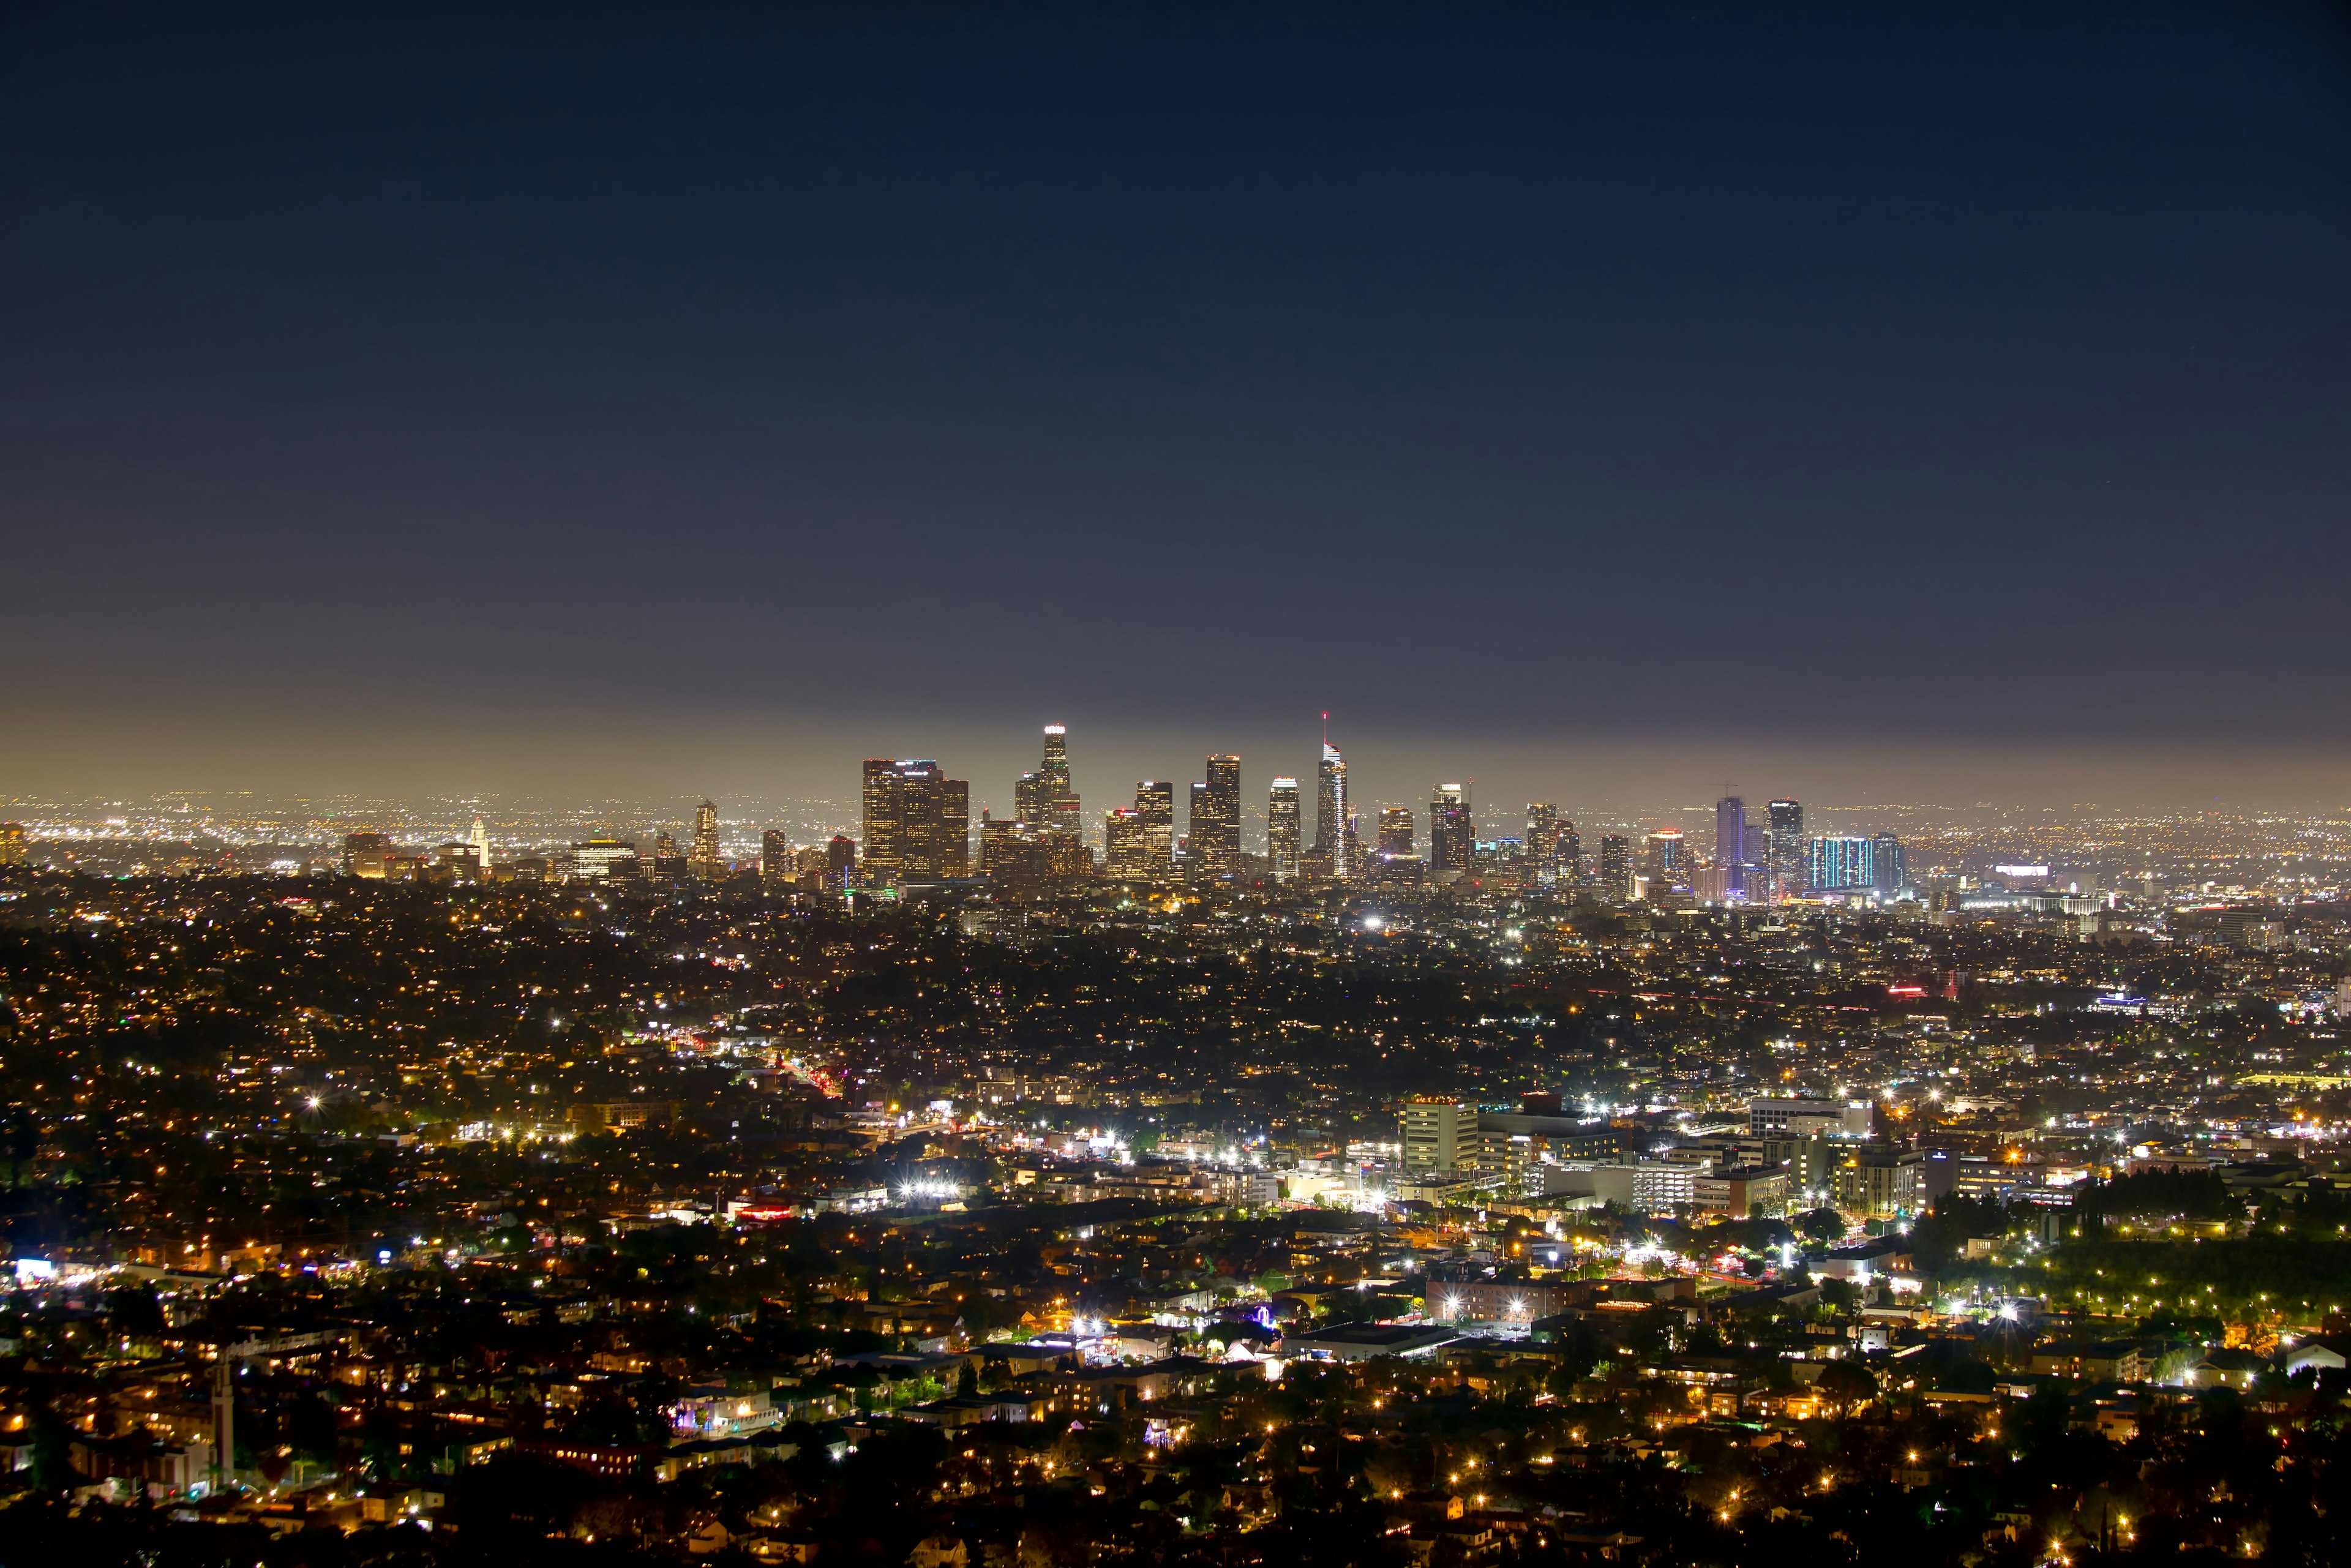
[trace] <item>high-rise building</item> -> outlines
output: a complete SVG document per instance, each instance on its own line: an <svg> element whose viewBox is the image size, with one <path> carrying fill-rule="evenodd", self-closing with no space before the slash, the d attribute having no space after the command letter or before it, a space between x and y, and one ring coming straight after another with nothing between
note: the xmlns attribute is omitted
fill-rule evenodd
<svg viewBox="0 0 2351 1568"><path fill-rule="evenodd" d="M1191 787L1187 827L1188 854L1193 875L1224 879L1238 872L1240 850L1240 760L1238 756L1220 754L1207 758L1207 780Z"/></svg>
<svg viewBox="0 0 2351 1568"><path fill-rule="evenodd" d="M1768 802L1767 857L1770 869L1781 883L1790 887L1802 885L1807 873L1803 810L1799 800L1782 799Z"/></svg>
<svg viewBox="0 0 2351 1568"><path fill-rule="evenodd" d="M1824 890L1867 888L1875 886L1874 843L1870 838L1853 836L1823 836L1811 840L1808 871L1808 886Z"/></svg>
<svg viewBox="0 0 2351 1568"><path fill-rule="evenodd" d="M690 875L699 880L715 880L721 876L723 868L720 859L717 815L713 802L704 800L697 810L688 868Z"/></svg>
<svg viewBox="0 0 2351 1568"><path fill-rule="evenodd" d="M1139 815L1144 833L1145 875L1154 879L1164 879L1173 875L1174 828L1174 786L1171 780L1143 780L1136 785L1134 809Z"/></svg>
<svg viewBox="0 0 2351 1568"><path fill-rule="evenodd" d="M868 759L864 782L864 880L868 885L963 877L969 873L968 782L946 778L934 759L904 759L893 762Z"/></svg>
<svg viewBox="0 0 2351 1568"><path fill-rule="evenodd" d="M387 877L387 863L395 852L390 837L379 831L364 831L349 833L344 841L343 867L346 875L375 881ZM23 831L18 823L0 824L0 863L21 863L24 852ZM14 831L13 844L10 839L10 830Z"/></svg>
<svg viewBox="0 0 2351 1568"><path fill-rule="evenodd" d="M784 885L793 881L797 874L795 856L788 833L781 830L763 831L760 862L761 882L771 887Z"/></svg>
<svg viewBox="0 0 2351 1568"><path fill-rule="evenodd" d="M1906 858L1900 840L1892 833L1882 833L1872 837L1872 886L1880 892L1889 894L1898 893L1907 884Z"/></svg>
<svg viewBox="0 0 2351 1568"><path fill-rule="evenodd" d="M1476 1105L1431 1096L1416 1096L1403 1104L1401 1118L1403 1167L1408 1172L1420 1173L1462 1169L1474 1165L1480 1145L1478 1110Z"/></svg>
<svg viewBox="0 0 2351 1568"><path fill-rule="evenodd" d="M1316 875L1343 881L1354 873L1344 841L1348 819L1347 766L1342 754L1325 737L1318 768L1317 811L1312 857Z"/></svg>
<svg viewBox="0 0 2351 1568"><path fill-rule="evenodd" d="M25 863L28 853L26 831L21 822L0 822L0 865L16 865ZM350 865L347 854L346 870L350 873Z"/></svg>
<svg viewBox="0 0 2351 1568"><path fill-rule="evenodd" d="M863 878L876 885L886 885L894 876L902 852L901 813L902 795L896 777L897 763L890 759L868 758L862 764L862 836Z"/></svg>
<svg viewBox="0 0 2351 1568"><path fill-rule="evenodd" d="M859 885L858 842L843 835L835 835L826 845L825 886L838 890Z"/></svg>
<svg viewBox="0 0 2351 1568"><path fill-rule="evenodd" d="M1559 824L1555 843L1554 862L1560 881L1573 883L1580 880L1583 870L1580 834L1573 821L1562 821Z"/></svg>
<svg viewBox="0 0 2351 1568"><path fill-rule="evenodd" d="M485 877L488 876L492 869L490 846L486 826L482 818L478 815L474 818L466 841L467 848L475 863L479 874Z"/></svg>
<svg viewBox="0 0 2351 1568"><path fill-rule="evenodd" d="M1066 726L1045 726L1043 757L1039 769L1022 773L1014 787L1014 806L1017 818L1035 829L1075 834L1081 833L1081 804L1073 788L1066 744Z"/></svg>
<svg viewBox="0 0 2351 1568"><path fill-rule="evenodd" d="M1745 841L1746 821L1743 799L1727 795L1717 802L1716 812L1715 867L1723 873L1722 884L1726 894L1735 895L1744 891L1743 871L1748 858Z"/></svg>
<svg viewBox="0 0 2351 1568"><path fill-rule="evenodd" d="M1268 852L1273 876L1279 882L1295 881L1301 873L1301 793L1297 779L1279 776L1271 783L1268 809Z"/></svg>
<svg viewBox="0 0 2351 1568"><path fill-rule="evenodd" d="M1608 834L1602 839L1599 859L1599 873L1602 893L1606 897L1620 900L1631 897L1633 873L1630 841L1623 835Z"/></svg>
<svg viewBox="0 0 2351 1568"><path fill-rule="evenodd" d="M1375 852L1382 857L1412 856L1415 852L1415 815L1409 807L1389 806L1380 809Z"/></svg>
<svg viewBox="0 0 2351 1568"><path fill-rule="evenodd" d="M611 838L595 838L570 845L569 877L576 881L594 881L626 875L634 876L640 873L638 846L632 841Z"/></svg>
<svg viewBox="0 0 2351 1568"><path fill-rule="evenodd" d="M1668 827L1648 834L1646 839L1644 870L1653 879L1670 883L1685 876L1687 869L1683 835L1676 829Z"/></svg>
<svg viewBox="0 0 2351 1568"><path fill-rule="evenodd" d="M1555 865L1558 828L1557 808L1551 803L1529 803L1526 813L1525 852L1539 874L1551 870Z"/></svg>
<svg viewBox="0 0 2351 1568"><path fill-rule="evenodd" d="M1475 848L1474 821L1464 787L1455 782L1436 787L1429 809L1431 824L1428 865L1432 877L1442 878L1468 875Z"/></svg>
<svg viewBox="0 0 2351 1568"><path fill-rule="evenodd" d="M1144 880L1150 876L1150 830L1138 808L1114 808L1106 813L1104 827L1105 869L1110 877L1123 881Z"/></svg>

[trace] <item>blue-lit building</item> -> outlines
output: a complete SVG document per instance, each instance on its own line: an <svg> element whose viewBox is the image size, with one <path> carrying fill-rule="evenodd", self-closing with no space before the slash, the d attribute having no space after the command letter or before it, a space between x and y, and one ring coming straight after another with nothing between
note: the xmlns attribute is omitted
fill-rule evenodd
<svg viewBox="0 0 2351 1568"><path fill-rule="evenodd" d="M1816 889L1830 890L1876 887L1876 883L1875 859L1875 841L1867 837L1823 836L1810 840L1809 885Z"/></svg>
<svg viewBox="0 0 2351 1568"><path fill-rule="evenodd" d="M1878 891L1890 895L1898 893L1907 885L1907 867L1903 846L1896 835L1886 833L1875 836L1870 841L1872 856L1872 878L1870 885Z"/></svg>

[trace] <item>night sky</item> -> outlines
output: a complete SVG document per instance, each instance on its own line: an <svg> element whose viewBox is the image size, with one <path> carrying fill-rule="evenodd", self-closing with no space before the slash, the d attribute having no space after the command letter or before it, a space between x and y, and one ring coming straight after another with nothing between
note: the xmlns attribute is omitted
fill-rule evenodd
<svg viewBox="0 0 2351 1568"><path fill-rule="evenodd" d="M1090 807L1144 774L1198 778L1201 750L1241 749L1252 796L1273 771L1307 773L1324 708L1375 799L1477 773L1502 792L1883 799L2351 799L2351 25L2339 6L2211 5L1129 8L975 16L982 8L17 4L0 9L0 788L465 788L852 792L858 757L935 753L1001 806L1042 722L1069 722Z"/></svg>

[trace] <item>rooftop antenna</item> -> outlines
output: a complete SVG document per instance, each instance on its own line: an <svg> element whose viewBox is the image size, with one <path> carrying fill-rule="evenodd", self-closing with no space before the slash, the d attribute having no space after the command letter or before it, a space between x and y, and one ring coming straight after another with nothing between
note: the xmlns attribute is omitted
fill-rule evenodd
<svg viewBox="0 0 2351 1568"><path fill-rule="evenodd" d="M1328 745L1328 722L1329 715L1326 709L1322 713L1322 742L1326 747Z"/></svg>

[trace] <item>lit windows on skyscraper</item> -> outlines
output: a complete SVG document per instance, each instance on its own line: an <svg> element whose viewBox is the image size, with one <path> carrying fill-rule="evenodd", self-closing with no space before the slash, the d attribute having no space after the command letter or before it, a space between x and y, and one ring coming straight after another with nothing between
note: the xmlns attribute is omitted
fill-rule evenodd
<svg viewBox="0 0 2351 1568"><path fill-rule="evenodd" d="M1345 845L1348 820L1346 764L1341 752L1324 739L1318 768L1317 814L1312 855L1313 868L1318 876L1343 880L1354 873Z"/></svg>
<svg viewBox="0 0 2351 1568"><path fill-rule="evenodd" d="M1409 856L1415 852L1415 815L1409 807L1391 806L1381 808L1375 852L1382 856Z"/></svg>
<svg viewBox="0 0 2351 1568"><path fill-rule="evenodd" d="M914 879L960 878L969 874L968 785L966 781L947 779L935 762L930 759L866 760L864 784L865 883L875 887Z"/></svg>
<svg viewBox="0 0 2351 1568"><path fill-rule="evenodd" d="M1301 792L1297 779L1280 776L1271 782L1268 810L1268 851L1273 876L1280 882L1294 881L1301 873Z"/></svg>
<svg viewBox="0 0 2351 1568"><path fill-rule="evenodd" d="M1434 790L1430 807L1431 833L1429 864L1432 874L1437 878L1466 876L1469 871L1475 845L1473 820L1464 788L1456 782L1440 785Z"/></svg>
<svg viewBox="0 0 2351 1568"><path fill-rule="evenodd" d="M1599 875L1603 895L1618 901L1631 898L1633 872L1630 841L1623 835L1608 834L1601 841L1599 855Z"/></svg>

